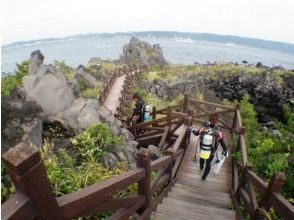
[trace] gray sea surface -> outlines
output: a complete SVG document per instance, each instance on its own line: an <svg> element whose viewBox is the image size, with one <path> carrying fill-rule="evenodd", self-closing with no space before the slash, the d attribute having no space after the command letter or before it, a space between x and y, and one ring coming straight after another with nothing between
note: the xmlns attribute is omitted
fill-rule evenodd
<svg viewBox="0 0 294 220"><path fill-rule="evenodd" d="M61 39L37 41L36 42L22 43L5 46L1 48L2 57L1 62L1 72L6 73L13 72L17 63L30 58L31 52L39 49L45 57L45 63L49 64L55 61L60 61L64 60L68 66L76 67L81 64L86 65L90 59L94 57L98 57L106 59L118 59L123 50L123 45L129 42L131 36L118 36L111 37L93 36L82 37L78 36ZM251 64L256 64L258 61L267 66L281 66L288 69L294 69L294 55L285 53L240 45L231 42L223 43L208 41L200 41L187 38L163 38L151 36L139 38L152 44L159 43L163 49L166 60L171 63L178 64L192 64L196 62L203 64L217 62L236 62L240 63L244 60Z"/></svg>

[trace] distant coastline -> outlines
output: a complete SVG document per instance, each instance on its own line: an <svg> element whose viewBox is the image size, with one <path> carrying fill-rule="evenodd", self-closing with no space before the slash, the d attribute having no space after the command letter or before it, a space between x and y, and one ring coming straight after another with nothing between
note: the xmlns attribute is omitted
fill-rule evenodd
<svg viewBox="0 0 294 220"><path fill-rule="evenodd" d="M33 45L44 44L44 43L48 44L52 43L68 41L73 41L86 38L92 37L103 38L107 37L132 36L140 37L167 38L171 38L184 39L189 39L189 42L192 42L196 40L206 41L235 44L271 50L290 54L294 55L294 44L282 42L265 40L252 38L235 36L229 35L222 35L207 33L175 32L177 31L143 31L141 32L127 32L105 33L99 33L79 34L70 36L63 38L50 38L42 39L27 41L22 41L16 42L1 46L3 50L4 49L22 47Z"/></svg>

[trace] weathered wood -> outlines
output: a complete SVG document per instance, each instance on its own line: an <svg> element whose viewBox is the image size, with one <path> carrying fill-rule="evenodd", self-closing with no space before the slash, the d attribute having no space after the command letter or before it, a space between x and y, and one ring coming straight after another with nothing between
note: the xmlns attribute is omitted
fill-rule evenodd
<svg viewBox="0 0 294 220"><path fill-rule="evenodd" d="M252 208L250 201L249 194L242 188L240 188L239 191L240 197L242 200L247 211L251 218L253 217L254 211Z"/></svg>
<svg viewBox="0 0 294 220"><path fill-rule="evenodd" d="M87 210L91 209L95 204L99 204L103 200L124 189L131 184L135 183L144 178L145 174L145 170L142 168L137 168L126 173L120 174L120 175L104 181L103 182L86 187L78 191L65 195L61 197L57 198L59 206L65 214L67 219L73 218L79 216Z"/></svg>
<svg viewBox="0 0 294 220"><path fill-rule="evenodd" d="M120 208L124 208L126 205L129 206L133 205L145 199L144 196L140 195L132 195L126 198L115 198L117 199L112 198L106 199L102 201L98 204L94 205L93 208L88 209L90 210L85 210L85 212L80 214L80 217L84 216L88 216L96 214L102 212L120 209Z"/></svg>
<svg viewBox="0 0 294 220"><path fill-rule="evenodd" d="M162 137L158 146L158 148L162 151L163 146L167 138L170 131L170 127L166 126L165 126L163 135L162 136Z"/></svg>
<svg viewBox="0 0 294 220"><path fill-rule="evenodd" d="M163 198L167 195L169 191L174 184L175 183L175 179L170 183L167 187L166 186L162 192L156 199L149 207L149 208L146 209L139 218L139 220L145 220L150 219L151 212L156 210L157 207L159 203L161 203Z"/></svg>
<svg viewBox="0 0 294 220"><path fill-rule="evenodd" d="M36 210L30 201L28 197L21 193L22 192L17 191L14 195L1 205L1 219L4 220L17 220L21 219L32 220L36 218L37 214Z"/></svg>
<svg viewBox="0 0 294 220"><path fill-rule="evenodd" d="M208 111L205 113L201 114L193 115L195 117L200 117L209 116L215 114L221 115L222 114L228 113L235 112L235 109L227 109L225 110L212 112L208 112Z"/></svg>
<svg viewBox="0 0 294 220"><path fill-rule="evenodd" d="M235 193L236 192L231 189L230 193L232 198L236 213L236 220L243 220L242 214L239 202L238 203L238 199L235 194Z"/></svg>
<svg viewBox="0 0 294 220"><path fill-rule="evenodd" d="M153 106L152 113L152 119L155 120L156 118L156 108L157 107Z"/></svg>
<svg viewBox="0 0 294 220"><path fill-rule="evenodd" d="M284 184L285 178L284 174L282 173L275 173L272 177L262 197L258 203L258 207L265 207L266 210L269 210L273 204L269 203L268 198L269 197L271 193L278 192L279 192ZM255 209L254 217L257 217L258 215L258 209L259 208Z"/></svg>
<svg viewBox="0 0 294 220"><path fill-rule="evenodd" d="M125 207L120 209L111 216L110 215L109 220L126 219L131 215L137 211L144 203L145 202L145 198L143 196L138 202L133 205L128 205Z"/></svg>
<svg viewBox="0 0 294 220"><path fill-rule="evenodd" d="M161 187L168 182L168 181L170 177L171 176L167 174L163 174L165 175L160 176L153 185L151 189L151 195L152 195Z"/></svg>
<svg viewBox="0 0 294 220"><path fill-rule="evenodd" d="M188 103L188 97L185 93L184 97L183 108L183 113L187 113Z"/></svg>
<svg viewBox="0 0 294 220"><path fill-rule="evenodd" d="M230 107L225 105L218 104L210 102L198 100L188 99L188 103L189 102L193 104L198 103L196 104L201 104L205 105L210 106L221 108L228 109L235 109L234 107Z"/></svg>
<svg viewBox="0 0 294 220"><path fill-rule="evenodd" d="M245 137L244 135L240 135L240 145L241 151L242 161L243 165L246 165L248 162L247 150L246 146L246 142Z"/></svg>
<svg viewBox="0 0 294 220"><path fill-rule="evenodd" d="M44 166L42 163L40 153L37 149L22 143L19 144L2 155L3 162L5 163L8 168L10 173L14 173L13 176L14 176L13 181L18 181L14 184L17 186L22 184L22 187L18 189L24 194L29 197L32 203L37 210L38 216L44 219L65 219L64 215L58 205L52 190L48 179L46 173Z"/></svg>
<svg viewBox="0 0 294 220"><path fill-rule="evenodd" d="M170 155L166 155L168 156L165 156L151 162L151 172L161 167L166 165L171 162L172 159Z"/></svg>
<svg viewBox="0 0 294 220"><path fill-rule="evenodd" d="M156 124L167 121L167 117L164 117L150 121L149 121L142 123L134 125L132 128L129 129L138 128L142 128L150 126L154 124Z"/></svg>
<svg viewBox="0 0 294 220"><path fill-rule="evenodd" d="M144 169L145 171L145 175L143 179L138 182L138 192L139 194L144 196L145 197L145 201L143 206L141 207L140 212L141 213L150 205L151 189L150 190L151 178L151 160L150 153L151 153L149 149L141 148L140 149L138 153L137 166Z"/></svg>
<svg viewBox="0 0 294 220"><path fill-rule="evenodd" d="M166 151L166 155L170 156L171 158L170 164L169 164L167 169L166 172L169 176L169 184L172 180L173 176L173 168L175 157L176 152L174 148L170 148Z"/></svg>
<svg viewBox="0 0 294 220"><path fill-rule="evenodd" d="M149 136L137 139L136 140L138 143L139 141L139 146L146 147L147 147L152 144L153 145L157 145L159 142L162 136L162 134L156 134L158 135Z"/></svg>
<svg viewBox="0 0 294 220"><path fill-rule="evenodd" d="M185 137L187 133L188 125L184 125L183 130L183 131L179 136L176 141L173 147L175 151L176 152L179 148Z"/></svg>

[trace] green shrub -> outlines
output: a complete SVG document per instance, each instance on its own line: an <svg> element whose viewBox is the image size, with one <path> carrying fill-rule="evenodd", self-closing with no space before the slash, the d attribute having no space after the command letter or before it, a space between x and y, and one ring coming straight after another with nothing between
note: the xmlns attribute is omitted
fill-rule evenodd
<svg viewBox="0 0 294 220"><path fill-rule="evenodd" d="M74 76L74 74L72 70L67 66L65 60L61 60L63 61L54 61L55 66L59 67L58 68L64 75L68 80L72 80Z"/></svg>
<svg viewBox="0 0 294 220"><path fill-rule="evenodd" d="M108 126L102 123L98 124L95 124L89 127L82 133L73 138L72 142L79 150L81 154L84 158L89 157L91 157L91 159L99 160L104 156L107 151L113 150L123 143L123 140L121 136L114 135Z"/></svg>
<svg viewBox="0 0 294 220"><path fill-rule="evenodd" d="M97 85L96 87L92 88L85 88L84 91L83 89L81 93L83 94L81 95L87 98L97 98L100 94L103 88L102 85Z"/></svg>
<svg viewBox="0 0 294 220"><path fill-rule="evenodd" d="M1 94L2 94L6 96L10 95L11 90L15 89L16 88L22 84L22 78L28 74L29 68L29 62L27 59L20 64L16 64L17 68L14 72L13 74L7 75L2 77L1 80Z"/></svg>

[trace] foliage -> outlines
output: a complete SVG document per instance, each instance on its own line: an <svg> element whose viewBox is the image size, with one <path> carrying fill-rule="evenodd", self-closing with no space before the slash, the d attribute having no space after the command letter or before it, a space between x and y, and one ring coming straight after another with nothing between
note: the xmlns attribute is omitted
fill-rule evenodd
<svg viewBox="0 0 294 220"><path fill-rule="evenodd" d="M278 135L271 130L262 130L258 124L256 117L256 114L251 103L249 103L249 98L245 97L241 102L241 111L242 121L246 128L246 137L248 148L248 154L250 162L253 164L253 169L257 174L259 176L268 181L269 181L272 176L275 172L283 172L286 177L286 181L282 191L283 195L290 200L293 200L294 184L294 176L293 172L294 166L294 138L293 134L294 128L294 113L290 111L290 107L284 107L284 114L287 120L287 123L276 122L276 129L282 134ZM235 157L239 157L239 155L235 155Z"/></svg>
<svg viewBox="0 0 294 220"><path fill-rule="evenodd" d="M114 135L110 129L106 124L100 123L101 124L96 124L92 125L89 127L82 133L73 138L72 142L79 150L81 154L84 158L89 157L92 159L99 161L105 154L106 152L114 149L121 145L123 141L122 137Z"/></svg>
<svg viewBox="0 0 294 220"><path fill-rule="evenodd" d="M2 77L1 80L1 94L2 94L6 96L10 95L11 90L15 89L16 88L22 84L22 81L23 77L27 75L29 70L29 63L31 63L27 60L25 60L20 63L22 64L16 64L17 67L13 74L10 74Z"/></svg>
<svg viewBox="0 0 294 220"><path fill-rule="evenodd" d="M74 76L74 74L72 70L67 66L65 60L61 60L63 61L55 61L54 63L64 75L68 80L72 80Z"/></svg>
<svg viewBox="0 0 294 220"><path fill-rule="evenodd" d="M86 97L87 98L95 98L99 96L103 88L101 84L98 85L93 88L86 88L83 90L82 91L82 96Z"/></svg>
<svg viewBox="0 0 294 220"><path fill-rule="evenodd" d="M1 203L2 203L8 199L14 194L15 190L15 188L11 181L10 177L9 177L7 169L1 161Z"/></svg>

